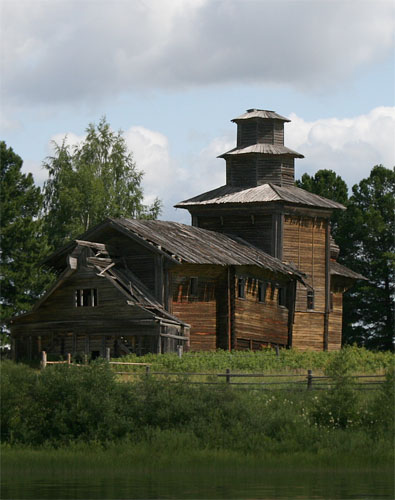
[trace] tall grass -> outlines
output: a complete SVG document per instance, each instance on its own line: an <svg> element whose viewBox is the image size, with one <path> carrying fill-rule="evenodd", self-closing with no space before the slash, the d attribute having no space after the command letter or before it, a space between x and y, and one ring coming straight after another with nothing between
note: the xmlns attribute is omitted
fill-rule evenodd
<svg viewBox="0 0 395 500"><path fill-rule="evenodd" d="M332 366L340 362L352 373L373 373L387 370L394 365L394 355L390 352L375 352L353 346L349 346L339 351L327 352L302 351L281 349L277 355L274 350L269 348L258 351L245 351L187 352L180 358L175 354L165 354L161 355L149 354L140 357L131 354L122 358L122 361L148 363L152 364L151 368L155 371L186 372L211 372L224 371L228 368L233 371L248 372L267 372L271 373L313 369L324 372ZM142 370L138 367L128 367L132 371Z"/></svg>

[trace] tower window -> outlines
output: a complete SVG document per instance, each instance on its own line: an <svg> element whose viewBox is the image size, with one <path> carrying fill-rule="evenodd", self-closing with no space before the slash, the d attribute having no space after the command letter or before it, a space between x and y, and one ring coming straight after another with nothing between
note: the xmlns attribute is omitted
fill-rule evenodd
<svg viewBox="0 0 395 500"><path fill-rule="evenodd" d="M238 277L238 298L245 298L245 278Z"/></svg>
<svg viewBox="0 0 395 500"><path fill-rule="evenodd" d="M75 306L78 307L94 307L98 305L97 294L97 289L79 289L75 291Z"/></svg>
<svg viewBox="0 0 395 500"><path fill-rule="evenodd" d="M314 291L312 290L308 290L307 293L307 309L309 310L313 310L314 308Z"/></svg>

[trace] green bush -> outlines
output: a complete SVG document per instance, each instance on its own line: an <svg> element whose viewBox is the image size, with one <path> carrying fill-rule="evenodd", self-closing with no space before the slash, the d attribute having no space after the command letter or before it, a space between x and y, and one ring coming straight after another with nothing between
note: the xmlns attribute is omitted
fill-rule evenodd
<svg viewBox="0 0 395 500"><path fill-rule="evenodd" d="M3 443L37 446L61 446L79 442L101 443L104 447L111 443L127 442L133 447L150 443L159 450L165 448L167 443L170 449L183 449L188 446L193 449L229 450L242 453L297 453L304 452L321 453L321 449L345 451L346 442L353 442L355 449L364 454L376 449L378 454L392 454L393 421L390 414L393 408L393 376L389 375L387 382L379 390L367 393L354 390L345 368L346 358L332 356L332 364L327 368L336 378L332 390L314 391L260 391L226 385L191 385L181 377L179 381L157 380L153 377L145 377L134 383L126 383L118 380L108 364L99 361L83 367L61 365L48 367L40 373L21 364L2 362L1 407L1 435Z"/></svg>

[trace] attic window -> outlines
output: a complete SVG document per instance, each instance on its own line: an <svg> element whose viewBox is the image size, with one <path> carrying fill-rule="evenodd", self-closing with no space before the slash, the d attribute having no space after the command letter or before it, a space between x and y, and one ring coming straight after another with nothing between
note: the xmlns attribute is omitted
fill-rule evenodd
<svg viewBox="0 0 395 500"><path fill-rule="evenodd" d="M97 289L79 289L75 291L75 306L78 307L94 307L98 305L97 294Z"/></svg>
<svg viewBox="0 0 395 500"><path fill-rule="evenodd" d="M314 308L314 292L313 290L309 290L308 292L307 290L307 310L313 310Z"/></svg>

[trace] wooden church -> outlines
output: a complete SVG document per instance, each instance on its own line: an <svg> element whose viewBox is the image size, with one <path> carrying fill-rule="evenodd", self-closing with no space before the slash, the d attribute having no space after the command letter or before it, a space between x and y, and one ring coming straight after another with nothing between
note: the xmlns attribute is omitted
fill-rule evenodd
<svg viewBox="0 0 395 500"><path fill-rule="evenodd" d="M174 352L182 345L184 350L247 349L255 350L270 346L315 350L335 350L341 347L342 325L342 294L361 276L336 262L339 250L331 237L329 220L333 210L345 208L340 204L297 188L294 184L294 160L302 155L284 146L284 124L289 120L272 111L252 109L232 121L237 124L237 146L219 157L226 160L226 185L179 203L175 207L189 210L192 218L192 226L173 222L109 218L54 253L44 263L58 274L58 280L30 312L13 318L10 325L14 358L34 358L42 349L54 356L74 355L103 356L109 347L114 358L131 352L136 354Z"/></svg>

